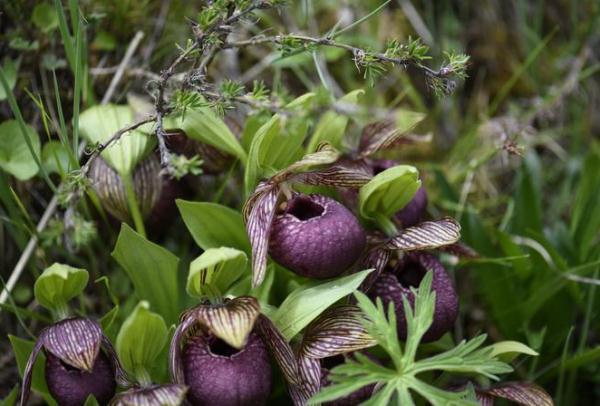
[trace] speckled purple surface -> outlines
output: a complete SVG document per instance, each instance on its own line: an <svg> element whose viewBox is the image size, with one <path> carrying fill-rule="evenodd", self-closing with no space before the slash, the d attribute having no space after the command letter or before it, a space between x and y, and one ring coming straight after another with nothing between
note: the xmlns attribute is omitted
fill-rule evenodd
<svg viewBox="0 0 600 406"><path fill-rule="evenodd" d="M420 252L408 255L404 266L395 273L385 272L381 274L369 292L370 298L380 297L386 307L392 301L395 307L398 326L399 338L406 339L406 319L404 314L402 297L406 296L410 304L414 306L414 295L410 290L410 286L418 285L425 273L425 269L433 271L432 288L436 294L435 310L433 324L425 334L422 341L427 342L435 341L452 328L458 314L458 297L452 281L442 265L434 255Z"/></svg>
<svg viewBox="0 0 600 406"><path fill-rule="evenodd" d="M288 206L285 213L276 216L271 233L269 253L275 261L299 275L322 279L337 276L354 264L363 252L366 242L365 232L352 212L335 200L321 195L300 195L288 200ZM322 212L316 216L318 206L322 208ZM315 217L306 218L307 211ZM312 205L312 209L304 207Z"/></svg>
<svg viewBox="0 0 600 406"><path fill-rule="evenodd" d="M211 351L211 341L214 347L215 338L204 335L196 335L188 339L183 349L182 359L184 371L185 383L189 388L187 399L194 405L245 406L265 404L271 390L272 379L269 355L264 344L256 333L251 333L244 348L232 355L218 355Z"/></svg>
<svg viewBox="0 0 600 406"><path fill-rule="evenodd" d="M83 405L90 394L94 395L100 405L106 405L115 393L116 385L114 370L107 356L103 352L99 352L91 372L82 371L66 365L53 355L47 352L46 359L45 377L51 396L62 406L78 406Z"/></svg>

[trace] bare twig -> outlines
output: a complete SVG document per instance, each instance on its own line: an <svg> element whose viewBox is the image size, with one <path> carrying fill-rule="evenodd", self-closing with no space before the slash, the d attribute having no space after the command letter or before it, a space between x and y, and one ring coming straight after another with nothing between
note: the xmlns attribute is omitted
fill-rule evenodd
<svg viewBox="0 0 600 406"><path fill-rule="evenodd" d="M357 64L367 55L383 63L390 63L395 65L406 66L411 65L421 70L426 76L434 78L446 78L454 73L445 67L438 70L434 70L410 58L404 59L403 58L391 57L382 53L367 51L361 48L339 42L327 37L316 38L304 35L288 34L290 35L260 36L256 36L247 40L229 42L223 45L224 48L239 48L269 43L273 44L284 45L286 40L293 40L300 41L307 50L310 45L335 47L346 50L352 54Z"/></svg>

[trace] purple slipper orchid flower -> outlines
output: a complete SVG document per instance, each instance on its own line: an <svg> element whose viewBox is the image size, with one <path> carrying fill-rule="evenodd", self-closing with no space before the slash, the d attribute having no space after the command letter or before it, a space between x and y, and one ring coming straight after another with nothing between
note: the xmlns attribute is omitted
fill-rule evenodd
<svg viewBox="0 0 600 406"><path fill-rule="evenodd" d="M45 377L50 394L60 405L69 406L78 406L84 404L89 395L93 395L100 405L106 405L115 393L117 384L126 385L128 380L119 362L111 343L103 333L99 324L95 321L84 318L69 318L54 324L42 330L26 365L25 369L20 402L20 406L26 406L30 391L34 364L40 351L44 350L46 357Z"/></svg>
<svg viewBox="0 0 600 406"><path fill-rule="evenodd" d="M272 374L269 354L273 355L288 381L297 382L297 368L292 349L269 319L260 313L260 306L256 298L246 296L228 300L218 304L201 304L184 313L172 339L170 351L170 370L172 381L188 387L187 400L194 405L220 405L227 406L260 405L265 404L271 392Z"/></svg>
<svg viewBox="0 0 600 406"><path fill-rule="evenodd" d="M452 328L458 315L458 297L452 281L443 266L436 257L431 254L423 252L416 252L405 255L400 266L390 272L382 272L367 294L373 300L380 296L385 307L393 303L396 313L398 328L398 335L400 339L406 339L407 331L403 301L406 297L409 303L414 306L415 293L410 289L418 287L425 274L429 271L433 272L432 289L436 294L434 317L432 325L422 338L422 342L430 342L435 341Z"/></svg>

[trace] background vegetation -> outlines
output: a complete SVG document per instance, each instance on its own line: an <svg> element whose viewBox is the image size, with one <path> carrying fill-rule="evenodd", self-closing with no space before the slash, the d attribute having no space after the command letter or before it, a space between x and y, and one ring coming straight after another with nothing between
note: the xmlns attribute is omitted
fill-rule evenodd
<svg viewBox="0 0 600 406"><path fill-rule="evenodd" d="M384 109L405 109L426 113L426 120L416 129L419 134L432 134L432 142L402 147L392 157L421 169L430 198L431 216L452 215L462 224L463 241L483 256L457 265L454 273L461 299L461 313L454 334L456 341L485 331L493 341L519 340L541 354L517 363L512 379L533 380L548 390L558 404L593 404L600 401L600 238L600 51L600 4L596 1L533 0L529 1L392 1L375 13L381 0L309 1L288 2L279 12L258 12L259 18L242 26L250 33L306 32L318 38L341 21L343 25L370 16L343 34L343 42L379 51L390 37L405 43L416 37L430 47L431 67L436 69L450 49L470 56L466 80L457 82L452 95L435 95L419 70L386 68L382 75L365 75L344 51L333 48L281 58L268 47L251 47L220 54L208 73L216 84L228 78L249 85L260 79L282 102L310 91L340 97L354 89L365 89L363 104ZM64 200L73 196L55 189L63 180L73 181L54 157L64 164L76 156L79 143L76 124L81 110L101 102L110 89L111 102L123 103L152 89L152 80L173 61L190 36L190 21L196 18L203 2L137 1L86 1L65 3L65 15L56 14L55 4L22 0L2 3L0 17L0 51L5 82L12 90L12 97L0 89L0 250L0 275L6 284L33 235L39 239L10 297L0 309L0 399L8 394L19 381L16 358L6 334L26 337L49 319L33 301L33 282L43 269L58 261L89 270L92 282L79 302L100 317L117 303L111 335L138 303L130 297L132 287L117 240L119 227L97 213L92 199L83 200L79 216L71 217L60 208L42 231L35 229L56 192ZM148 238L181 258L177 266L183 270L200 252L179 215L150 226ZM240 184L225 183L240 169L234 166L223 173L201 176L201 183L186 191L186 200L214 201L240 208ZM15 159L29 149L12 147L7 139L25 122L39 134L39 163ZM115 89L111 89L111 81L138 31L144 34ZM359 117L349 125L349 138L357 137L364 119ZM433 344L441 348L452 348L450 339ZM273 291L283 299L290 286ZM16 116L11 99L19 106L21 117ZM76 19L78 6L84 19Z"/></svg>

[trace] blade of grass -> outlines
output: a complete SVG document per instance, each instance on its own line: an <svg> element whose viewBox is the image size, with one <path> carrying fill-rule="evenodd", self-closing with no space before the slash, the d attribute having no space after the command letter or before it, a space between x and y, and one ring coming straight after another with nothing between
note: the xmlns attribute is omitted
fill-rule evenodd
<svg viewBox="0 0 600 406"><path fill-rule="evenodd" d="M555 397L557 405L563 404L562 401L564 389L564 378L566 370L565 366L569 350L572 335L574 328L572 325L566 337L565 343L561 357L561 360L559 368L559 377Z"/></svg>
<svg viewBox="0 0 600 406"><path fill-rule="evenodd" d="M389 4L392 0L387 0L368 14L364 16L352 23L338 31L334 32L331 32L326 36L331 39L335 39L336 38L345 32L350 30L366 21L378 13Z"/></svg>
<svg viewBox="0 0 600 406"><path fill-rule="evenodd" d="M73 141L72 145L73 151L77 151L79 143L79 119L80 103L82 84L82 74L81 70L82 58L82 26L78 20L77 24L73 23L77 27L75 43L76 43L76 54L74 74L74 87L73 110ZM79 16L77 13L73 18L79 20ZM74 3L71 0L71 5Z"/></svg>
<svg viewBox="0 0 600 406"><path fill-rule="evenodd" d="M74 48L73 39L70 34L69 29L67 25L66 17L62 6L60 0L54 0L55 9L58 17L58 23L59 29L61 36L62 41L69 64L72 70L74 70L75 59L75 52Z"/></svg>
<svg viewBox="0 0 600 406"><path fill-rule="evenodd" d="M61 143L64 148L68 151L72 168L68 169L75 169L79 167L79 159L77 158L76 151L72 150L69 144L67 134L67 129L62 108L62 103L59 90L56 73L53 69L52 74L53 76L54 90L56 98L57 112L59 117L59 121L60 131L57 132Z"/></svg>

